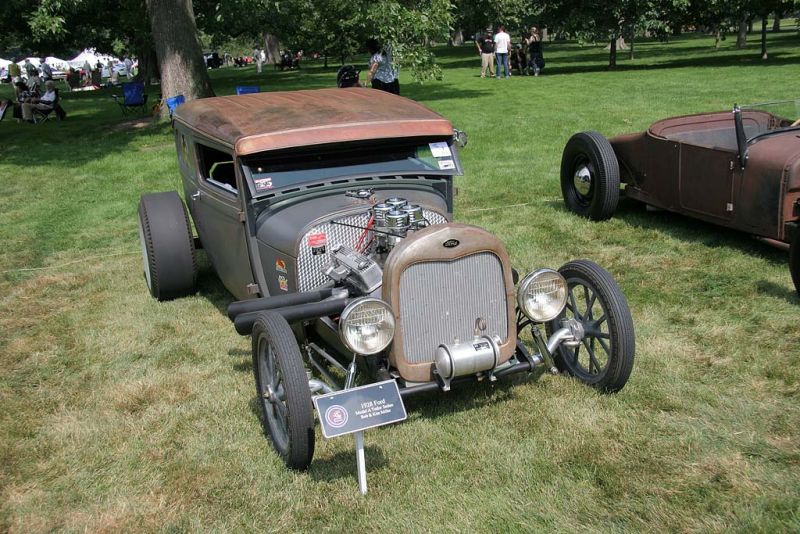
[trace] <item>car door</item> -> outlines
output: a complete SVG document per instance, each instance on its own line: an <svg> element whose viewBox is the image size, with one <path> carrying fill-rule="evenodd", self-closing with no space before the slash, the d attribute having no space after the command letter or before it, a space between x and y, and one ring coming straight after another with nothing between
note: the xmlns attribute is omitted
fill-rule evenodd
<svg viewBox="0 0 800 534"><path fill-rule="evenodd" d="M246 237L243 211L241 207L240 174L236 171L233 154L223 148L197 140L195 145L198 168L197 189L186 196L190 203L195 223L204 249L217 274L225 286L236 298L243 299L253 295L256 287L253 283L253 276Z"/></svg>
<svg viewBox="0 0 800 534"><path fill-rule="evenodd" d="M707 220L728 221L732 218L734 205L734 184L739 167L735 164L736 152L699 146L691 144L681 143L680 149L679 180L679 200L681 208L691 214Z"/></svg>

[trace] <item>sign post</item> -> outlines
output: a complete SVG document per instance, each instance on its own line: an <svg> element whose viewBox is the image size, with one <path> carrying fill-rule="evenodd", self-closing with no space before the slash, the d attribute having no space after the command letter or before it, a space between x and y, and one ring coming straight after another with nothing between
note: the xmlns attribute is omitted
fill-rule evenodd
<svg viewBox="0 0 800 534"><path fill-rule="evenodd" d="M319 415L323 436L327 439L353 433L355 438L359 488L362 495L367 493L366 469L365 461L363 431L369 429L405 420L407 416L397 383L393 380L380 382L327 394L315 396L312 400Z"/></svg>

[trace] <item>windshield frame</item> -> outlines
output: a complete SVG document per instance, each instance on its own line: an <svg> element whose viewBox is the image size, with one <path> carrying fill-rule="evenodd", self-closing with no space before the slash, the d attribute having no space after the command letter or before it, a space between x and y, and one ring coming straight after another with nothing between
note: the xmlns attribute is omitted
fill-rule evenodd
<svg viewBox="0 0 800 534"><path fill-rule="evenodd" d="M266 152L245 156L238 158L251 198L256 199L272 196L283 191L304 188L310 185L323 184L327 182L336 183L341 181L362 180L365 184L369 182L366 178L378 180L386 176L444 176L463 175L463 170L457 151L457 147L452 138L414 138L373 140L367 143L363 142L310 146L271 152ZM341 172L267 189L257 190L255 182L257 175L252 168L257 161L268 161L272 158L290 159L308 157L321 154L334 155L339 152L353 153L358 150L370 151L386 149L400 152L404 149L417 149L431 143L446 143L450 150L450 158L454 164L452 169L413 169L394 171L369 171L355 172L347 170L349 166L341 166ZM371 164L367 162L357 166Z"/></svg>

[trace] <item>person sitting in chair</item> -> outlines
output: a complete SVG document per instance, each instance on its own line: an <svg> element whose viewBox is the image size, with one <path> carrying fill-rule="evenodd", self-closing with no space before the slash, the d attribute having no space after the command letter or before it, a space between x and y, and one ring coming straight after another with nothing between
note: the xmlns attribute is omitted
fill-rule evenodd
<svg viewBox="0 0 800 534"><path fill-rule="evenodd" d="M33 115L33 110L37 109L45 111L53 109L58 98L58 94L53 81L49 79L45 84L45 93L40 97L31 98L22 104L22 117L24 121L32 123L34 122Z"/></svg>

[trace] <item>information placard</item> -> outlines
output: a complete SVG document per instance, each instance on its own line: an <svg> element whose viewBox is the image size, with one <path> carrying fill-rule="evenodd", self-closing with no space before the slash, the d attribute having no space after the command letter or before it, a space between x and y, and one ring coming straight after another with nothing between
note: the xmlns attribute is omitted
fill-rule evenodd
<svg viewBox="0 0 800 534"><path fill-rule="evenodd" d="M397 383L393 380L385 381L314 397L313 401L319 417L324 438L331 438L405 420L407 416Z"/></svg>

